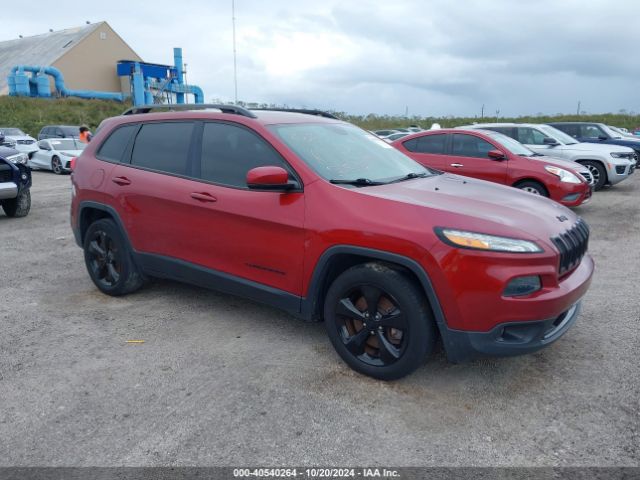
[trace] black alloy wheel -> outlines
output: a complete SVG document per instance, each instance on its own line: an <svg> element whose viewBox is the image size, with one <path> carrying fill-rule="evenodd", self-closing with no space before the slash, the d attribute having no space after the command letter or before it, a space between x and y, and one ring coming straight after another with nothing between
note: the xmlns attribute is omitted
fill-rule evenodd
<svg viewBox="0 0 640 480"><path fill-rule="evenodd" d="M89 241L89 246L87 254L89 258L88 262L92 273L92 277L98 281L104 288L111 288L119 282L121 273L121 266L118 249L112 238L108 236L106 232L102 230L96 230L93 234Z"/></svg>
<svg viewBox="0 0 640 480"><path fill-rule="evenodd" d="M398 268L379 263L366 263L349 268L334 280L325 297L324 320L327 333L336 351L351 368L361 373L383 380L397 379L409 374L421 365L433 348L437 334L431 311L421 287L408 273Z"/></svg>
<svg viewBox="0 0 640 480"><path fill-rule="evenodd" d="M115 296L121 295L135 291L143 285L145 278L134 263L127 243L124 236L113 220L105 218L96 221L90 225L84 237L83 243L85 262L88 272L95 285L104 293Z"/></svg>

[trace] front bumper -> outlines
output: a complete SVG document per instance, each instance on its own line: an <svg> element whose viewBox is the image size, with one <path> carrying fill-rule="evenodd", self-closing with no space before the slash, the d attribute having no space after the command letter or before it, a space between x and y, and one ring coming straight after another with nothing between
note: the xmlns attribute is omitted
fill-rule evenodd
<svg viewBox="0 0 640 480"><path fill-rule="evenodd" d="M634 173L636 167L635 162L630 160L628 164L615 164L609 165L608 174L608 180L611 185L617 184L627 178Z"/></svg>
<svg viewBox="0 0 640 480"><path fill-rule="evenodd" d="M14 182L2 182L0 185L0 200L11 199L15 198L18 194L18 185Z"/></svg>
<svg viewBox="0 0 640 480"><path fill-rule="evenodd" d="M448 330L443 337L448 358L452 363L460 363L484 356L513 356L535 352L553 343L566 333L575 322L581 309L581 302L579 301L556 317L544 320L524 322L509 322L498 325L488 332L471 332L456 330Z"/></svg>

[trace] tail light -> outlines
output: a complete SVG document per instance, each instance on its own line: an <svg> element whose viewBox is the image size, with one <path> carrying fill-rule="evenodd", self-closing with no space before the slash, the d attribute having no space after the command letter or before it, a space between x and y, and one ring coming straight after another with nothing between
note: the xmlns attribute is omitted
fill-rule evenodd
<svg viewBox="0 0 640 480"><path fill-rule="evenodd" d="M75 169L75 165L76 163L77 157L72 157L70 161L70 167L72 171Z"/></svg>

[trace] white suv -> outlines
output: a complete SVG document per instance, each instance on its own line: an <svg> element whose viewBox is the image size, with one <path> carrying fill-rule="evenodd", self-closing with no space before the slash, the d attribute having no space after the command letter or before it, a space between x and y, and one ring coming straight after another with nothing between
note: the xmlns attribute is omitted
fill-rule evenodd
<svg viewBox="0 0 640 480"><path fill-rule="evenodd" d="M559 130L550 126L540 124L489 123L485 124L475 124L464 128L484 129L500 132L518 141L537 153L580 163L589 169L593 177L593 185L596 190L600 190L605 184L613 185L627 178L634 172L637 156L633 149L622 146L604 144L580 143L570 136Z"/></svg>

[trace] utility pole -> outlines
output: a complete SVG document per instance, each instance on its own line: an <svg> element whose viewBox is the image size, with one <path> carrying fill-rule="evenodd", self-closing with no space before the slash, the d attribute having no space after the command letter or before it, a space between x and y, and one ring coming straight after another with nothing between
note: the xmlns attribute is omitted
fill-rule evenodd
<svg viewBox="0 0 640 480"><path fill-rule="evenodd" d="M496 109L496 122L498 122L499 115L500 113L500 109Z"/></svg>
<svg viewBox="0 0 640 480"><path fill-rule="evenodd" d="M405 118L408 118L408 104L405 108Z"/></svg>
<svg viewBox="0 0 640 480"><path fill-rule="evenodd" d="M235 0L232 0L232 21L233 43L233 56L234 78L234 103L237 104L238 102L237 74L237 63L236 56L237 58L236 47L236 40L235 17Z"/></svg>
<svg viewBox="0 0 640 480"><path fill-rule="evenodd" d="M484 112L485 104L482 104L481 111L481 119L485 118L484 117Z"/></svg>
<svg viewBox="0 0 640 480"><path fill-rule="evenodd" d="M579 99L577 107L577 113L575 114L580 115L581 102Z"/></svg>

